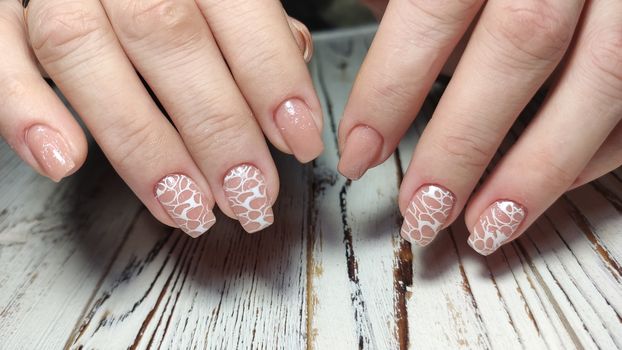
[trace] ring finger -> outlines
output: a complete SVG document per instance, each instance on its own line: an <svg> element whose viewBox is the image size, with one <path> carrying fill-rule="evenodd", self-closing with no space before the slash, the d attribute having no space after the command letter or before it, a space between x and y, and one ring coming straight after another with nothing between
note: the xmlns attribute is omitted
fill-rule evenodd
<svg viewBox="0 0 622 350"><path fill-rule="evenodd" d="M468 242L478 252L485 255L492 253L502 245L516 238L562 194L570 187L612 131L622 118L622 73L620 44L622 37L622 4L618 1L600 0L587 3L573 50L569 54L560 78L537 115L515 145L510 149L467 208L465 220L472 230ZM610 156L615 159L619 154L612 152Z"/></svg>
<svg viewBox="0 0 622 350"><path fill-rule="evenodd" d="M255 232L268 226L274 221L271 206L278 193L278 175L262 133L235 81L205 20L195 2L191 0L148 0L132 2L113 0L104 0L103 4L121 42L129 57L153 90L171 117L192 156L205 175L220 208L227 214L238 219L247 232ZM288 26L286 27L299 60L303 61Z"/></svg>
<svg viewBox="0 0 622 350"><path fill-rule="evenodd" d="M558 64L569 45L583 5L583 0L535 0L516 2L509 0L500 0L487 3L453 77L440 102L415 151L400 191L400 207L405 216L402 233L405 238L422 245L429 243L439 231L453 221L458 215L511 125L530 99Z"/></svg>
<svg viewBox="0 0 622 350"><path fill-rule="evenodd" d="M26 16L31 44L39 61L81 116L96 140L119 174L153 214L162 222L177 226L194 237L205 232L215 221L211 210L213 199L206 181L190 156L177 132L161 113L143 86L137 74L121 48L100 3L94 0L73 1L61 0L36 0L29 3Z"/></svg>

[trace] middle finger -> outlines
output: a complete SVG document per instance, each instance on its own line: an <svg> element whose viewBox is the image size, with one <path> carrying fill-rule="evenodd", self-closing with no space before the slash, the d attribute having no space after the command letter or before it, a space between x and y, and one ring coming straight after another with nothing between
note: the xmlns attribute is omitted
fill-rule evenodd
<svg viewBox="0 0 622 350"><path fill-rule="evenodd" d="M520 112L561 60L572 38L583 4L582 0L533 0L516 2L509 0L501 0L487 3L454 75L418 144L400 191L400 207L405 216L402 234L405 238L424 245L430 242L438 231L453 221L458 215L505 135ZM453 196L452 200L438 204L435 198L428 195L429 187L433 187L436 192ZM435 209L438 205L444 208L444 212L429 219L421 214ZM434 228L425 232L420 230L430 226Z"/></svg>
<svg viewBox="0 0 622 350"><path fill-rule="evenodd" d="M237 217L246 231L251 232L259 231L273 222L271 205L278 192L278 175L261 131L234 80L205 20L193 0L149 0L137 1L103 0L104 7L127 54L153 90L173 120L193 157L205 175L220 208L229 215Z"/></svg>

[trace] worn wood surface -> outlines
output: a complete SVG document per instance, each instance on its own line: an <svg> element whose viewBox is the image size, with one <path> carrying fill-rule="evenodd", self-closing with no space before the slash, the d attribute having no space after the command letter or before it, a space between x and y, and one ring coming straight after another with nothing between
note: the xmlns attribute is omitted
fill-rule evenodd
<svg viewBox="0 0 622 350"><path fill-rule="evenodd" d="M194 240L156 222L112 171L98 151L92 150L85 169L58 185L36 175L14 156L5 144L0 144L0 349L41 349L74 348L97 349L147 348L202 349L455 349L459 348L510 349L622 348L622 173L621 169L563 196L521 238L487 258L476 255L466 244L467 233L463 223L458 221L426 249L413 247L399 238L400 217L396 202L398 187L418 137L442 93L443 82L436 84L417 121L393 157L354 184L337 175L336 127L357 70L373 35L370 29L338 34L321 34L316 37L316 57L310 67L326 113L325 154L311 165L301 166L289 157L276 155L282 181L274 226L258 235L245 235L236 223L222 216L210 233ZM502 148L503 153L523 126L519 121ZM532 115L537 102L524 112Z"/></svg>

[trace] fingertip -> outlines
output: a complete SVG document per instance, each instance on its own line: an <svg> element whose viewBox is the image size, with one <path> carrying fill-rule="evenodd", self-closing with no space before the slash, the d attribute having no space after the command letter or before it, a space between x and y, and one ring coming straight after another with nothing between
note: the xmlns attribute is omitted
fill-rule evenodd
<svg viewBox="0 0 622 350"><path fill-rule="evenodd" d="M58 131L51 127L43 124L35 124L26 129L24 139L26 145L30 153L36 162L41 173L55 182L58 182L76 171L82 164L85 158L79 157L80 152L71 147L65 136Z"/></svg>
<svg viewBox="0 0 622 350"><path fill-rule="evenodd" d="M301 100L297 99L290 99L281 104L277 109L275 113L275 123L281 135L292 152L301 163L306 163L318 157L322 152L324 148L320 132L315 121L314 115L308 105Z"/></svg>
<svg viewBox="0 0 622 350"><path fill-rule="evenodd" d="M354 128L347 137L345 141L338 166L338 171L346 177L352 180L359 180L364 174L376 161L379 156L382 149L383 139L381 135L375 130L369 126L365 125L359 125Z"/></svg>

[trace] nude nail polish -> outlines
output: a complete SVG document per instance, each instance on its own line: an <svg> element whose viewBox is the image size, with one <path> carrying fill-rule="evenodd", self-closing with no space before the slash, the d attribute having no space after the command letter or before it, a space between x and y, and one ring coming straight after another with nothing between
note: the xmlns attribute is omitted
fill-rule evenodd
<svg viewBox="0 0 622 350"><path fill-rule="evenodd" d="M205 196L196 184L190 177L180 174L173 174L165 177L156 185L155 192L156 198L169 215L182 231L194 238L198 237L207 231L212 227L216 220L212 211L209 207Z"/></svg>
<svg viewBox="0 0 622 350"><path fill-rule="evenodd" d="M524 207L514 201L506 200L499 200L487 208L480 217L468 239L468 243L474 250L483 255L488 255L492 253L505 243L514 238L514 235L524 220L526 215Z"/></svg>
<svg viewBox="0 0 622 350"><path fill-rule="evenodd" d="M234 212L245 231L252 233L259 231L271 225L274 220L272 208L267 194L265 178L259 169L251 165L244 164L231 169L225 177L223 187L226 197L233 212Z"/></svg>
<svg viewBox="0 0 622 350"><path fill-rule="evenodd" d="M25 138L26 143L32 155L33 155L40 167L50 179L57 182L73 171L75 167L75 163L71 155L70 148L61 134L47 126L41 125L36 125L29 128L26 133Z"/></svg>
<svg viewBox="0 0 622 350"><path fill-rule="evenodd" d="M285 141L298 160L303 163L309 162L321 154L323 150L323 144L320 132L314 120L313 115L309 107L302 101L298 99L291 99L281 104L274 114L275 122L279 130Z"/></svg>
<svg viewBox="0 0 622 350"><path fill-rule="evenodd" d="M309 63L313 55L313 41L310 33L307 27L301 22L293 18L288 17L288 22L292 31L295 40L297 45L301 52L306 63Z"/></svg>
<svg viewBox="0 0 622 350"><path fill-rule="evenodd" d="M449 190L437 185L423 185L415 194L412 199L404 216L404 221L401 230L401 234L404 239L421 246L426 246L432 241L444 226L452 211L455 201L455 197Z"/></svg>
<svg viewBox="0 0 622 350"><path fill-rule="evenodd" d="M346 177L352 180L356 180L360 179L378 157L382 148L383 140L381 136L377 131L370 127L365 125L359 125L352 130L346 139L342 154L338 166L338 171Z"/></svg>

